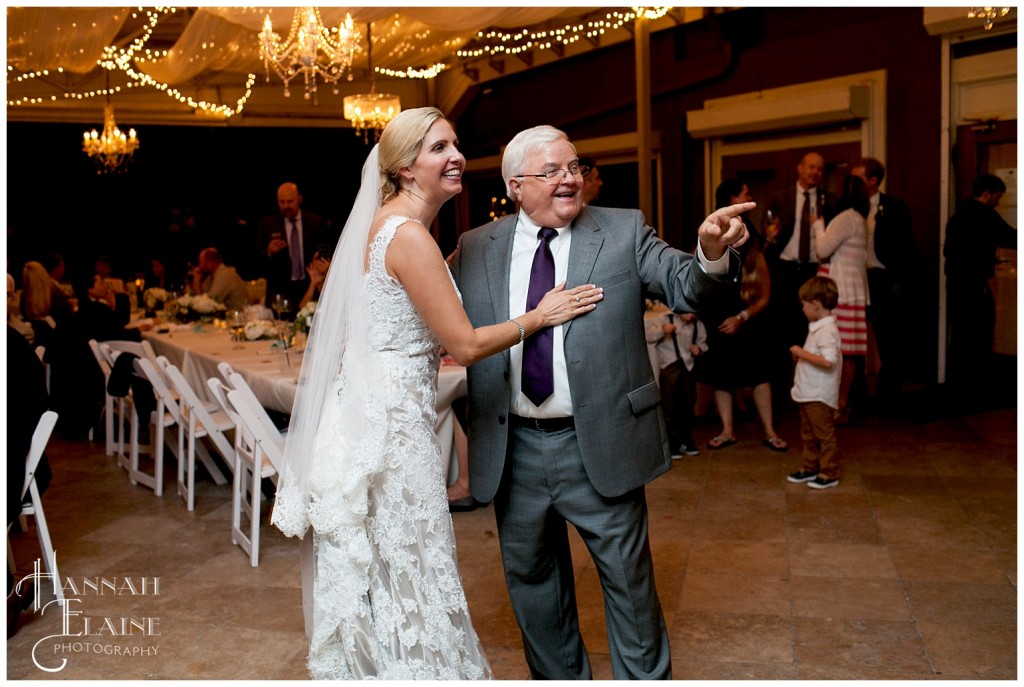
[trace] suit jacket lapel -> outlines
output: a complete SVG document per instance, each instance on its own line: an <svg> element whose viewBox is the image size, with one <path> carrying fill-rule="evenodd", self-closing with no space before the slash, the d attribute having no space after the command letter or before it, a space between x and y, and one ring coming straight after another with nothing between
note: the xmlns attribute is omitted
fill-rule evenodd
<svg viewBox="0 0 1024 687"><path fill-rule="evenodd" d="M592 218L588 210L584 208L573 224L571 245L567 269L566 288L572 288L589 282L604 239L600 234L601 228ZM574 320L570 320L563 327L563 337L567 336Z"/></svg>
<svg viewBox="0 0 1024 687"><path fill-rule="evenodd" d="M484 247L484 262L486 266L488 288L490 292L492 305L496 318L496 322L506 321L510 317L509 308L509 284L512 247L517 219L517 215L511 215L503 218L494 224L489 231L490 242Z"/></svg>

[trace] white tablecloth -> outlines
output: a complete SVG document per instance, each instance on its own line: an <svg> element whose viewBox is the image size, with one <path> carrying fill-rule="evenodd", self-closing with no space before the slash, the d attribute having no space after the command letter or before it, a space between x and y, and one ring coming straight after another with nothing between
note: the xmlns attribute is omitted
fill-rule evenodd
<svg viewBox="0 0 1024 687"><path fill-rule="evenodd" d="M244 378L265 408L290 414L302 357L293 351L286 356L282 351L273 349L270 341L240 342L232 341L228 331L207 324L196 327L183 326L167 333L146 332L142 335L149 341L158 355L162 355L179 368L196 393L206 400L214 401L205 382L209 377L220 377L217 365L225 360ZM465 368L457 365L442 365L438 374L437 421L435 428L438 436L445 472L451 474L458 463L454 459L454 416L450 403L467 393Z"/></svg>

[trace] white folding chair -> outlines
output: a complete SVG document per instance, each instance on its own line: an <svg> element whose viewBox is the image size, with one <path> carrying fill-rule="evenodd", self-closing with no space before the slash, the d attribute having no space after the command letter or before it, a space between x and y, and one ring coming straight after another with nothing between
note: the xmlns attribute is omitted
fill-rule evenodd
<svg viewBox="0 0 1024 687"><path fill-rule="evenodd" d="M217 368L228 388L230 388L230 375L234 373L234 370L228 361L222 361L217 364Z"/></svg>
<svg viewBox="0 0 1024 687"><path fill-rule="evenodd" d="M46 411L40 418L33 435L26 461L26 473L20 497L22 501L21 516L34 516L38 536L46 570L52 577L54 591L59 605L64 605L64 597L55 554L42 505L41 496L35 480L35 473L59 415L52 411ZM13 571L13 555L8 540L8 550L9 564ZM30 494L30 499L26 502L25 495ZM8 459L17 459L9 455Z"/></svg>
<svg viewBox="0 0 1024 687"><path fill-rule="evenodd" d="M141 342L117 340L111 340L98 343L93 351L104 373L104 389L106 400L105 411L106 415L107 455L117 455L119 465L127 471L131 470L129 456L125 453L124 424L127 417L134 414L131 395L117 398L117 404L105 389L117 357L123 352L132 354L139 358L145 358L155 362L157 356L148 341ZM115 406L117 421L117 433L113 432ZM137 451L137 447L130 446L129 451ZM91 339L90 348L94 347Z"/></svg>
<svg viewBox="0 0 1024 687"><path fill-rule="evenodd" d="M158 362L176 390L181 400L182 419L180 429L187 439L184 456L179 451L177 491L185 500L189 511L194 510L195 494L195 459L198 451L202 462L217 484L227 484L226 479L200 441L203 437L207 437L232 468L234 464L234 447L223 433L235 428L232 421L222 409L211 413L191 387L178 368L161 355ZM179 448L182 448L182 437L179 433Z"/></svg>
<svg viewBox="0 0 1024 687"><path fill-rule="evenodd" d="M156 398L156 408L148 419L151 429L151 448L145 452L153 456L154 468L152 475L141 470L140 457L141 450L138 439L139 429L138 415L133 405L131 432L131 446L129 476L132 485L141 484L153 490L158 497L163 495L164 454L165 445L170 447L179 463L183 460L182 413L178 397L172 392L169 383L157 363L147 358L140 358L135 361L136 367L152 387ZM167 441L166 434L168 430L175 430L177 434L177 451L174 445Z"/></svg>
<svg viewBox="0 0 1024 687"><path fill-rule="evenodd" d="M239 463L236 467L233 498L232 541L250 555L251 566L258 567L260 526L262 517L260 484L263 478L275 479L283 462L284 440L276 430L269 431L265 423L259 418L266 413L256 400L238 388L227 391L227 397L239 418L240 426L251 439L239 445ZM249 519L249 533L242 530L242 518L243 512Z"/></svg>
<svg viewBox="0 0 1024 687"><path fill-rule="evenodd" d="M229 375L229 387L245 395L249 401L249 405L254 409L256 418L264 428L268 436L280 438L280 452L283 456L284 438L287 434L287 430L280 430L273 422L258 398L241 374L234 372Z"/></svg>
<svg viewBox="0 0 1024 687"><path fill-rule="evenodd" d="M227 396L234 390L216 378L210 378L207 383L217 399L224 404L224 410L236 420L236 437L235 444L236 458L232 494L232 543L242 548L250 556L250 563L254 568L259 564L259 533L262 516L261 507L262 494L261 483L264 478L272 479L276 484L277 470L271 459L257 442L255 433L249 428L253 420L242 416ZM243 518L247 518L247 531L244 527Z"/></svg>
<svg viewBox="0 0 1024 687"><path fill-rule="evenodd" d="M124 454L123 420L125 408L125 398L117 398L115 404L115 398L110 395L107 388L111 371L111 364L109 358L101 349L99 344L94 338L88 341L91 350L103 374L104 380L104 389L105 401L103 413L105 424L105 451L107 456L120 455ZM115 412L118 419L116 435L114 430L115 426Z"/></svg>

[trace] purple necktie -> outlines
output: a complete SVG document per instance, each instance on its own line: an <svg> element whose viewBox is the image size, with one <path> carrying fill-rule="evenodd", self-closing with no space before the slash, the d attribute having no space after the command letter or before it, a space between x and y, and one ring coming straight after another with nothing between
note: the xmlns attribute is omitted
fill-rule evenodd
<svg viewBox="0 0 1024 687"><path fill-rule="evenodd" d="M523 392L535 406L540 406L553 392L553 331L551 327L545 327L524 342L521 385ZM539 230L538 235L542 240L538 246L533 260L526 307L527 312L534 309L546 293L555 286L555 271L554 260L549 243L558 234L553 228L544 227Z"/></svg>
<svg viewBox="0 0 1024 687"><path fill-rule="evenodd" d="M289 247L292 266L292 280L302 280L304 273L301 246L298 227L296 219L291 219L292 224L290 236L291 245Z"/></svg>

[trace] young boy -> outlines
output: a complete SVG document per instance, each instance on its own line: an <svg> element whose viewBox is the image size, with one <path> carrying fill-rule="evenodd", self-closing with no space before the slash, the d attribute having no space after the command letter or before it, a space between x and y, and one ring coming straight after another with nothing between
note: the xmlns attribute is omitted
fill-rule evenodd
<svg viewBox="0 0 1024 687"><path fill-rule="evenodd" d="M834 422L834 411L838 406L838 400L842 361L840 335L831 311L838 304L838 291L836 283L831 279L819 276L810 279L798 290L804 314L809 322L808 336L803 347L795 345L789 350L796 362L792 397L799 406L804 465L801 470L788 476L788 481L794 483L806 483L810 488L825 489L838 486L840 469Z"/></svg>
<svg viewBox="0 0 1024 687"><path fill-rule="evenodd" d="M654 346L660 372L659 385L670 444L673 459L681 459L683 455L695 456L700 454L692 435L694 416L693 382L691 375L694 365L694 358L707 351L706 329L693 313L677 314L667 311L659 317L645 317L647 342Z"/></svg>

